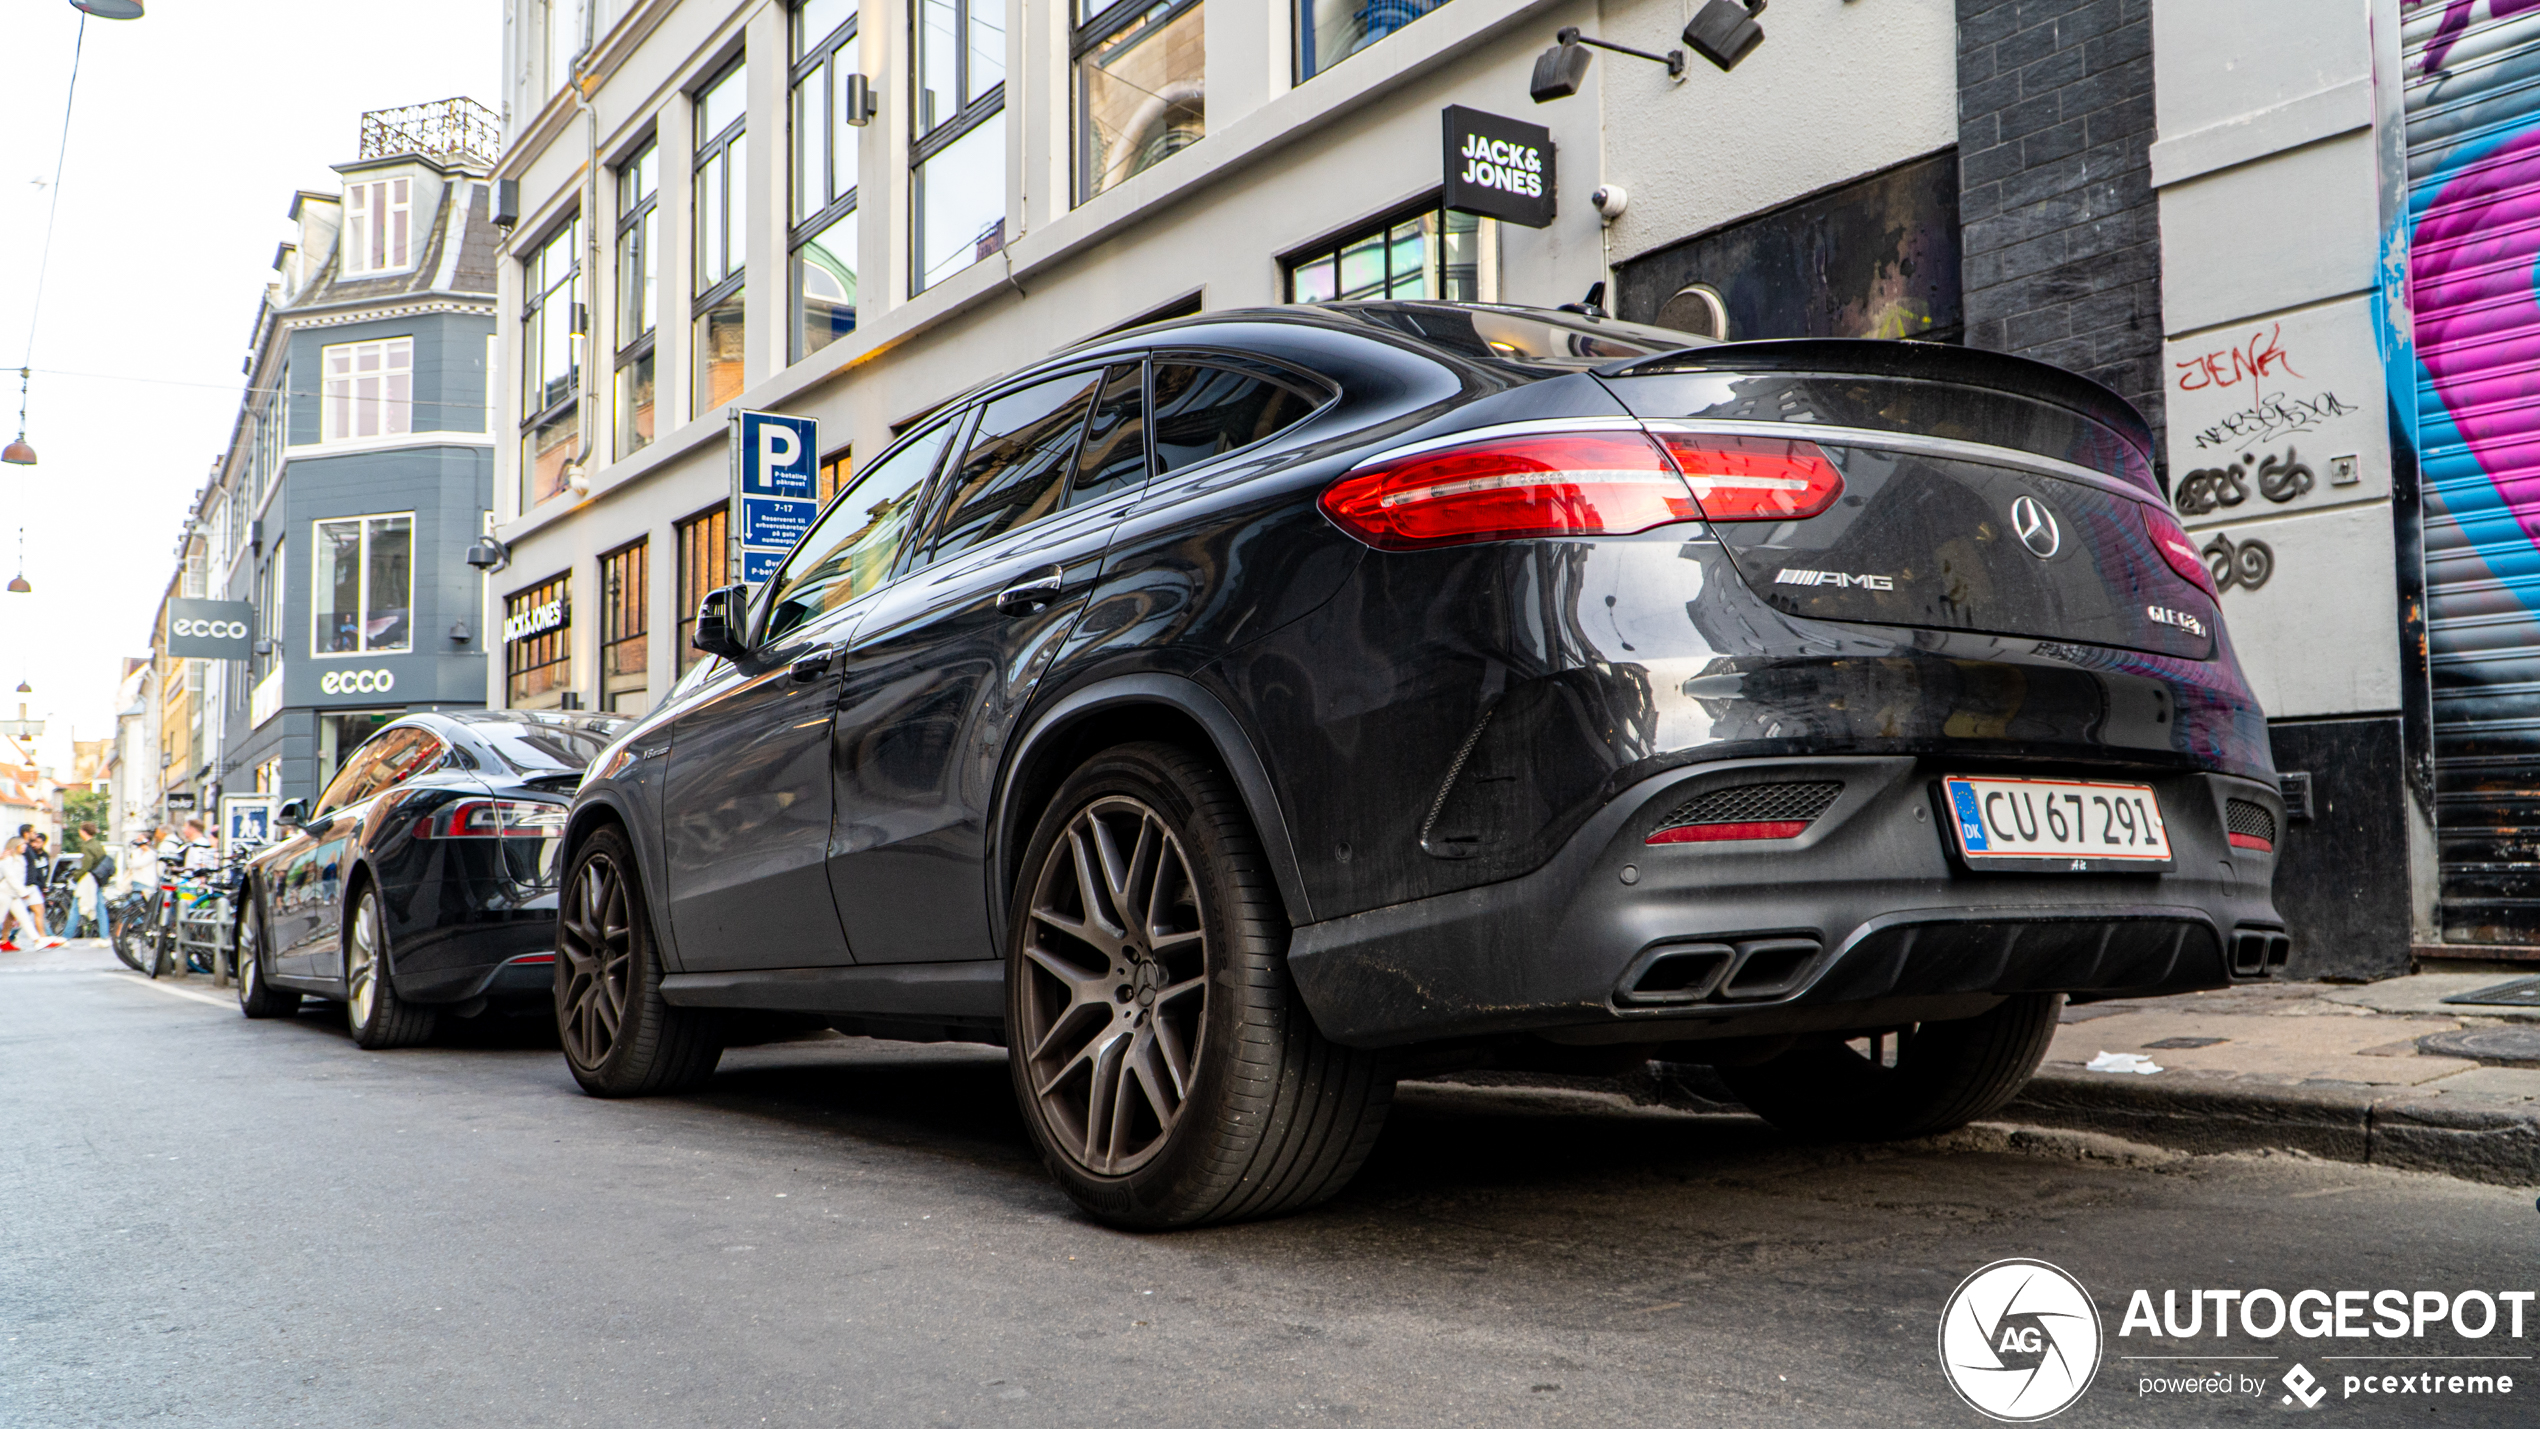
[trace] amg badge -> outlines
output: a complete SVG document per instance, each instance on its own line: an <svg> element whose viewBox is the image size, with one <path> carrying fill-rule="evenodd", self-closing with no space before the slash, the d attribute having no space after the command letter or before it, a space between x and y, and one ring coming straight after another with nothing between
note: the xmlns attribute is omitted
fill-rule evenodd
<svg viewBox="0 0 2540 1429"><path fill-rule="evenodd" d="M1827 586L1846 587L1885 591L1894 589L1894 578L1890 576L1819 571L1794 568L1786 568L1779 573L1775 583L1808 586Z"/></svg>

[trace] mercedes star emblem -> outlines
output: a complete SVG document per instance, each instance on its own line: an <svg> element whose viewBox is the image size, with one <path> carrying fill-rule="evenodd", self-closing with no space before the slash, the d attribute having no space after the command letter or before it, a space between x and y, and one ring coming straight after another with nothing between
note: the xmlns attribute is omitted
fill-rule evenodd
<svg viewBox="0 0 2540 1429"><path fill-rule="evenodd" d="M2012 503L2010 510L2014 531L2025 546L2040 560L2052 558L2060 550L2061 534L2059 522L2050 508L2032 496L2022 495Z"/></svg>

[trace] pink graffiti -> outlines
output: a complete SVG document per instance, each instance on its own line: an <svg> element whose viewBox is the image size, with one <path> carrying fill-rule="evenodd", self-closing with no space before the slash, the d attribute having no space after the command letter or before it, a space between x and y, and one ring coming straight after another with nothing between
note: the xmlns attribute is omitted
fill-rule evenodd
<svg viewBox="0 0 2540 1429"><path fill-rule="evenodd" d="M2471 453L2509 507L2520 513L2540 505L2540 461L2532 449L2530 409L2540 398L2540 298L2534 297L2534 266L2540 259L2540 127L2516 134L2476 160L2438 192L2414 231L2410 262L2417 354Z"/></svg>
<svg viewBox="0 0 2540 1429"><path fill-rule="evenodd" d="M2421 73L2430 76L2441 71L2444 58L2469 26L2478 0L2450 0L2435 33L2428 43ZM2502 20L2540 7L2540 0L2488 0L2491 18ZM2409 9L2419 8L2429 0L2414 0Z"/></svg>

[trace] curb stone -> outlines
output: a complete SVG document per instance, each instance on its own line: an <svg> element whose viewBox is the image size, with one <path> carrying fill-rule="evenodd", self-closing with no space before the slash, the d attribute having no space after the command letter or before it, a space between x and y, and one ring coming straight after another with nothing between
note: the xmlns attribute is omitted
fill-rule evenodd
<svg viewBox="0 0 2540 1429"><path fill-rule="evenodd" d="M2094 1073L2052 1064L2042 1069L1999 1117L2118 1135L2130 1140L2202 1153L2278 1148L2302 1151L2326 1159L2443 1174L2492 1184L2540 1185L2540 1104L2485 1104L2356 1083L2278 1082L2256 1077L2170 1072L2155 1078Z"/></svg>

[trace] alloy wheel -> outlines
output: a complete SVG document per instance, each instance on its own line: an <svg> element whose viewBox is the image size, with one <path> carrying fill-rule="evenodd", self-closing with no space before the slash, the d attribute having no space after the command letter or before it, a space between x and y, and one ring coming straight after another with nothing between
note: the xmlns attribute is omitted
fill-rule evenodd
<svg viewBox="0 0 2540 1429"><path fill-rule="evenodd" d="M1136 798L1111 794L1084 807L1054 844L1033 887L1024 937L1023 1044L1033 1094L1060 1149L1088 1172L1106 1176L1125 1175L1153 1158L1164 1147L1198 1079L1204 1046L1209 950L1200 895L1181 842L1157 812Z"/></svg>
<svg viewBox="0 0 2540 1429"><path fill-rule="evenodd" d="M629 886L614 858L596 854L580 865L559 924L558 948L564 975L559 1000L559 1027L568 1052L581 1067L598 1067L614 1046L624 1014L634 971L635 948L628 901Z"/></svg>
<svg viewBox="0 0 2540 1429"><path fill-rule="evenodd" d="M261 977L258 936L255 929L255 919L252 912L239 918L233 943L233 956L235 980L240 1002L247 1003L254 1000Z"/></svg>
<svg viewBox="0 0 2540 1429"><path fill-rule="evenodd" d="M346 971L348 1012L352 1024L358 1029L370 1021L377 998L378 961L372 899L366 892L355 908L348 944Z"/></svg>

